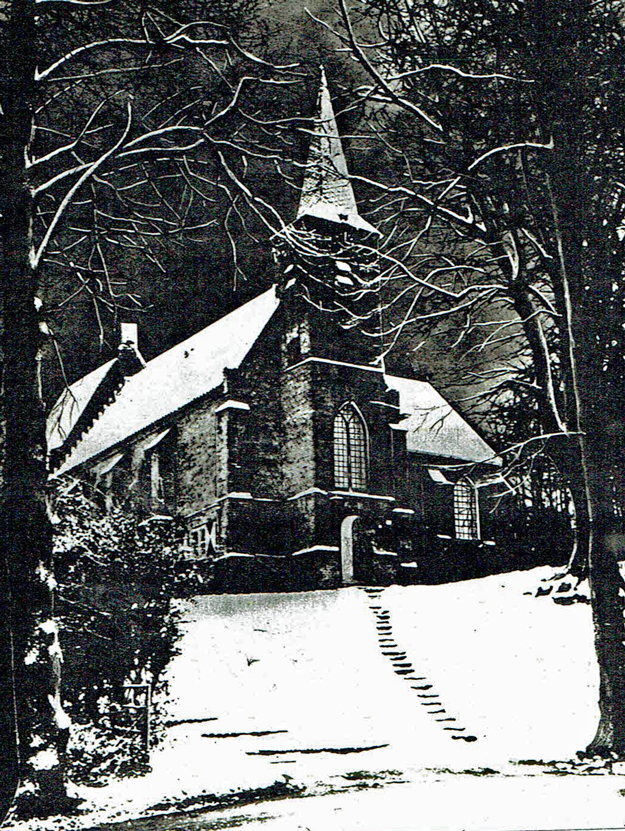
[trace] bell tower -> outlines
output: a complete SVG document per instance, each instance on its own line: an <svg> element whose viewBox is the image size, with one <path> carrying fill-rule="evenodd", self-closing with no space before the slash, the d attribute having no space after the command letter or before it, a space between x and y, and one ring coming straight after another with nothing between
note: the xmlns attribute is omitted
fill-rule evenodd
<svg viewBox="0 0 625 831"><path fill-rule="evenodd" d="M281 233L276 246L279 290L284 297L297 295L303 308L307 307L312 351L322 350L329 357L341 357L345 360L372 362L379 351L378 337L372 334L378 330L378 247L380 232L360 215L349 174L325 72L321 66L320 84L314 116L309 130L310 140L296 220ZM372 335L363 335L368 329ZM321 333L326 341L323 345Z"/></svg>
<svg viewBox="0 0 625 831"><path fill-rule="evenodd" d="M399 416L397 392L388 389L384 373L379 318L379 231L360 215L346 161L327 82L322 69L315 113L308 130L309 145L296 219L282 231L276 245L281 322L280 326L282 441L284 491L287 495L290 527L297 529L297 554L306 557L338 557L339 545L343 545L344 580L352 580L353 541L351 535L356 516L365 528L374 528L396 503L396 470L403 470L406 439L391 428Z"/></svg>

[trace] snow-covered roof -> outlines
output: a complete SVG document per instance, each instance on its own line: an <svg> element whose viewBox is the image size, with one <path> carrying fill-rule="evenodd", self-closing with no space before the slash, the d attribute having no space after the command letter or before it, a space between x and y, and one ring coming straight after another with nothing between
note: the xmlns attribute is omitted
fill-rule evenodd
<svg viewBox="0 0 625 831"><path fill-rule="evenodd" d="M275 286L268 290L184 341L148 362L144 368L128 378L114 400L96 420L91 428L71 451L56 475L60 475L108 450L127 438L141 431L215 388L224 380L224 370L238 368L278 307Z"/></svg>
<svg viewBox="0 0 625 831"><path fill-rule="evenodd" d="M325 74L322 67L320 88L317 105L317 112L310 142L308 158L297 215L297 219L308 216L347 224L357 229L372 233L378 234L377 229L360 216L349 176Z"/></svg>
<svg viewBox="0 0 625 831"><path fill-rule="evenodd" d="M451 458L474 463L487 462L496 463L495 452L468 423L434 388L430 383L391 375L385 375L386 385L399 393L400 412L405 416L398 424L406 433L408 451L418 453Z"/></svg>
<svg viewBox="0 0 625 831"><path fill-rule="evenodd" d="M46 435L48 451L54 450L62 446L77 423L98 388L114 364L116 359L112 359L94 370L65 389L52 408L47 418Z"/></svg>

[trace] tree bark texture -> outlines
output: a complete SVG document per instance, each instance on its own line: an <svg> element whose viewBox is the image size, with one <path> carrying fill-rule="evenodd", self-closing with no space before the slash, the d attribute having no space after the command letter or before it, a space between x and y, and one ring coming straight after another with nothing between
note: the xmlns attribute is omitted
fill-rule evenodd
<svg viewBox="0 0 625 831"><path fill-rule="evenodd" d="M618 562L623 556L623 538L618 528L611 482L615 469L623 464L623 442L625 438L625 426L622 410L601 385L602 351L595 316L596 310L580 299L577 308L579 326L577 335L578 353L580 413L583 435L585 479L591 519L591 543L589 563L589 578L596 649L600 678L599 710L600 718L596 734L588 749L589 754L612 755L625 759L625 585Z"/></svg>
<svg viewBox="0 0 625 831"><path fill-rule="evenodd" d="M589 520L589 578L596 650L600 677L599 711L600 717L596 735L586 752L625 758L625 585L618 567L623 545L617 530L611 481L615 469L623 463L623 442L625 438L625 425L621 406L623 390L607 384L604 371L606 339L612 322L609 318L612 277L597 267L597 261L584 253L589 244L584 241L600 238L602 231L589 196L593 192L580 165L581 154L573 124L567 123L566 128L555 138L558 163L557 176L552 176L555 229L559 242L562 266L560 273L564 317L560 327L565 330L570 364L570 402L575 408L576 429L581 433L581 457Z"/></svg>
<svg viewBox="0 0 625 831"><path fill-rule="evenodd" d="M32 257L34 204L26 163L31 138L36 49L34 0L12 0L9 27L9 53L6 66L8 88L5 92L5 133L1 136L3 173L1 234L3 266L1 278L2 304L2 416L4 425L3 481L0 501L2 513L2 557L4 564L5 591L14 658L14 684L17 706L18 757L22 797L27 810L45 813L60 810L67 804L63 757L69 728L60 701L61 652L54 616L54 579L52 573L52 534L46 506L47 473L46 466L45 417L38 387L37 358L41 337L35 303L37 280Z"/></svg>

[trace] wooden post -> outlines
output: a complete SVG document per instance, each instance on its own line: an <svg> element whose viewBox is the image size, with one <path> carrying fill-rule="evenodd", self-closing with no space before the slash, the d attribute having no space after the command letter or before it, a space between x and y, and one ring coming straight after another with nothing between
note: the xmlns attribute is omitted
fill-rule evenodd
<svg viewBox="0 0 625 831"><path fill-rule="evenodd" d="M146 754L149 754L151 737L151 688L150 684L146 684L145 701L145 714L144 737L144 747Z"/></svg>

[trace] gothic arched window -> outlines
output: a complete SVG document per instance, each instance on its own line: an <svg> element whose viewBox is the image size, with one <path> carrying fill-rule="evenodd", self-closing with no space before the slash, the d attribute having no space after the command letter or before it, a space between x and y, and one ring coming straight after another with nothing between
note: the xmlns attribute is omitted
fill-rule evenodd
<svg viewBox="0 0 625 831"><path fill-rule="evenodd" d="M472 540L479 539L479 519L478 494L477 490L471 481L467 479L461 479L454 485L454 508L455 534L457 539Z"/></svg>
<svg viewBox="0 0 625 831"><path fill-rule="evenodd" d="M335 487L342 490L363 491L367 489L367 438L365 422L354 404L345 404L339 411L334 420L334 479Z"/></svg>

